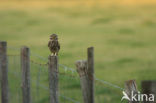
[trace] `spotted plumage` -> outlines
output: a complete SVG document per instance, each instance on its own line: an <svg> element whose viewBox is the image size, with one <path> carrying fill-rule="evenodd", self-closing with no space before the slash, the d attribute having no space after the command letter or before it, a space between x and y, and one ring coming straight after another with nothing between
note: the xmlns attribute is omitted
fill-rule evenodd
<svg viewBox="0 0 156 103"><path fill-rule="evenodd" d="M51 36L50 34L50 39L48 44L49 50L50 50L52 54L50 55L58 55L58 53L60 49L60 45L58 41L58 36L56 34L52 34Z"/></svg>

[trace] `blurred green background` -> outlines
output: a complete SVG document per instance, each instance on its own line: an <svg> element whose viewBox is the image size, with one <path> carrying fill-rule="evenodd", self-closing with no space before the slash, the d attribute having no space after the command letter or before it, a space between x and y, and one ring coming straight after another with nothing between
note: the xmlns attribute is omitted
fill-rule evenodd
<svg viewBox="0 0 156 103"><path fill-rule="evenodd" d="M143 80L155 80L156 78L155 74L156 70L156 12L156 2L151 0L114 0L106 1L78 0L80 1L72 0L38 1L36 0L34 1L18 0L16 1L0 1L0 40L6 40L9 47L19 48L23 45L30 47L31 51L46 58L47 58L50 53L47 45L49 38L50 34L54 33L58 34L61 47L59 54L59 59L60 63L65 65L69 67L75 68L74 64L76 60L86 59L86 51L87 47L94 46L95 48L95 71L96 77L110 82L118 85L124 88L124 81L131 79L135 79L140 87L140 82ZM122 93L113 95L114 92L105 90L102 98L106 98L106 102L116 103L116 101L121 101ZM37 58L36 61L43 63L45 63ZM12 54L12 50L8 50L8 54ZM113 100L111 97L114 96Z"/></svg>

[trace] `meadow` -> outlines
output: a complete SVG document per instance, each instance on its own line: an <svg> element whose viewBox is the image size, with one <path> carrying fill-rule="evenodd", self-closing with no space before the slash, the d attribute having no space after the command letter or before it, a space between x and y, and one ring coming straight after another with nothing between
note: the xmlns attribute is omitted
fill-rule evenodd
<svg viewBox="0 0 156 103"><path fill-rule="evenodd" d="M124 81L131 79L135 79L139 87L142 80L155 80L156 78L155 74L156 70L156 12L156 2L151 0L145 0L141 1L129 0L121 1L123 0L97 1L73 1L70 0L66 1L0 1L0 40L6 40L8 43L8 47L13 48L19 48L23 45L29 46L32 52L47 58L50 53L47 45L49 38L50 34L54 33L58 34L61 47L59 54L59 61L60 63L72 68L76 68L74 64L76 60L86 59L87 53L86 51L87 47L94 46L95 50L95 75L99 78L120 86L124 88ZM115 103L120 101L122 95L122 91L119 95L114 93L115 90L111 88L106 86L104 91L98 93L105 96L100 98L106 98L106 103ZM44 63L44 61L31 57L38 62ZM12 54L14 52L12 50L8 50L8 54ZM107 90L107 88L112 90Z"/></svg>

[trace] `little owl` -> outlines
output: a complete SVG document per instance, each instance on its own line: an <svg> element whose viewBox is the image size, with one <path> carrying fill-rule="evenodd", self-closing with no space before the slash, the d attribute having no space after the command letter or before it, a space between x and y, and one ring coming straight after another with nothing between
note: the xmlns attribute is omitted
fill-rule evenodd
<svg viewBox="0 0 156 103"><path fill-rule="evenodd" d="M49 50L50 50L52 54L50 55L58 55L58 53L60 49L60 45L58 41L58 36L56 34L52 34L51 36L50 34L50 39L48 44Z"/></svg>

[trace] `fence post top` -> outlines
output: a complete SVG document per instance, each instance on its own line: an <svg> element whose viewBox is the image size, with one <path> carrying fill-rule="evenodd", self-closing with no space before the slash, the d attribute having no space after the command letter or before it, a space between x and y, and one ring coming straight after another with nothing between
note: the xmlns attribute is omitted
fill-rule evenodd
<svg viewBox="0 0 156 103"><path fill-rule="evenodd" d="M3 43L8 43L5 41L0 41L1 45Z"/></svg>
<svg viewBox="0 0 156 103"><path fill-rule="evenodd" d="M75 62L75 64L78 70L79 67L80 68L85 68L87 64L87 61L85 60L79 60Z"/></svg>
<svg viewBox="0 0 156 103"><path fill-rule="evenodd" d="M80 76L85 75L85 74L87 70L87 61L85 60L79 60L75 62L75 64L77 68L77 72L78 72Z"/></svg>
<svg viewBox="0 0 156 103"><path fill-rule="evenodd" d="M129 80L125 82L125 89L126 93L130 96L131 92L134 91L132 92L137 92L138 91L137 88L136 81L134 80Z"/></svg>
<svg viewBox="0 0 156 103"><path fill-rule="evenodd" d="M155 88L156 84L156 80L144 80L146 81L142 81L141 84L144 88L146 88L150 86L152 87L153 85Z"/></svg>
<svg viewBox="0 0 156 103"><path fill-rule="evenodd" d="M89 49L94 49L94 47L92 46L90 47L87 48Z"/></svg>
<svg viewBox="0 0 156 103"><path fill-rule="evenodd" d="M143 81L141 82L143 83L156 83L156 80L145 80Z"/></svg>
<svg viewBox="0 0 156 103"><path fill-rule="evenodd" d="M124 82L127 83L125 84L129 85L136 82L136 80L129 80Z"/></svg>
<svg viewBox="0 0 156 103"><path fill-rule="evenodd" d="M23 46L22 45L21 50L29 50L29 47L25 46Z"/></svg>
<svg viewBox="0 0 156 103"><path fill-rule="evenodd" d="M133 89L137 89L136 81L134 80L129 80L125 82L125 86L130 88Z"/></svg>
<svg viewBox="0 0 156 103"><path fill-rule="evenodd" d="M7 44L7 42L5 41L0 41L0 48L2 46L6 46Z"/></svg>

